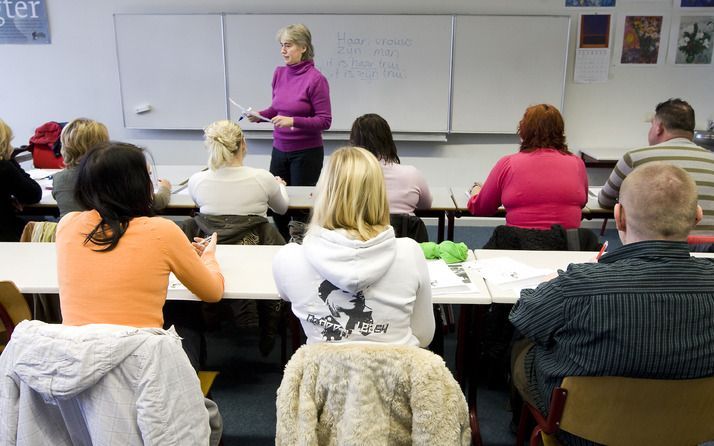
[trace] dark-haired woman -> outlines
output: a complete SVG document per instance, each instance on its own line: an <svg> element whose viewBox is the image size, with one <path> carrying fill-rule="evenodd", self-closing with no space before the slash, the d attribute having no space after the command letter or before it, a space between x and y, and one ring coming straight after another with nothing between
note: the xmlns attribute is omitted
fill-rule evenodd
<svg viewBox="0 0 714 446"><path fill-rule="evenodd" d="M199 243L191 244L177 225L169 220L155 216L152 209L153 189L143 150L135 146L122 143L108 143L91 151L83 158L79 167L75 192L77 201L89 211L68 213L59 223L56 237L60 299L63 323L69 325L97 323L159 328L163 326L162 312L171 271L193 293L202 300L212 302L220 300L224 289L224 281L215 257L216 235L206 247Z"/></svg>
<svg viewBox="0 0 714 446"><path fill-rule="evenodd" d="M380 162L385 180L389 205L389 214L414 214L414 209L430 209L432 202L432 195L422 173L413 166L401 164L389 125L386 120L376 114L366 114L357 118L353 123L350 136L350 143L355 146L362 147L374 154Z"/></svg>
<svg viewBox="0 0 714 446"><path fill-rule="evenodd" d="M582 160L570 152L566 143L563 118L555 107L543 103L527 108L517 130L521 140L519 153L502 157L494 167L483 185L476 183L472 190L472 196L468 203L468 210L476 216L492 216L502 204L506 210L506 225L515 227L547 230L557 223L567 229L580 227L582 207L587 203L588 183L585 166Z"/></svg>

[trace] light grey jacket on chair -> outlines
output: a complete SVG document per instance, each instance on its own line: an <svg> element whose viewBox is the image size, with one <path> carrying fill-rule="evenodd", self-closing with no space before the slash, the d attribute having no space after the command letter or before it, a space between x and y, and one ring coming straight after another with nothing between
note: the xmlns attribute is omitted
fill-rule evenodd
<svg viewBox="0 0 714 446"><path fill-rule="evenodd" d="M11 340L0 359L0 445L95 445L99 444L140 445L208 445L210 436L209 417L197 376L181 347L181 340L170 331L109 325L90 325L78 327L46 324L39 321L24 321L16 327Z"/></svg>

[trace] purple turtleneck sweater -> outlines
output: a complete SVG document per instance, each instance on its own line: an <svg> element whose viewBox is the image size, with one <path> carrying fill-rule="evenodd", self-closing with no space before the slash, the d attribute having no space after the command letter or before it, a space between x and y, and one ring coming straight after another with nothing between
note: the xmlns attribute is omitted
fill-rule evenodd
<svg viewBox="0 0 714 446"><path fill-rule="evenodd" d="M274 73L272 84L273 93L271 106L259 113L268 118L272 118L278 115L293 117L294 123L293 128L275 128L273 133L274 139L273 147L284 152L289 152L323 146L322 132L330 127L332 119L329 92L329 86L326 78L316 69L312 60L308 60L296 64L277 67Z"/></svg>

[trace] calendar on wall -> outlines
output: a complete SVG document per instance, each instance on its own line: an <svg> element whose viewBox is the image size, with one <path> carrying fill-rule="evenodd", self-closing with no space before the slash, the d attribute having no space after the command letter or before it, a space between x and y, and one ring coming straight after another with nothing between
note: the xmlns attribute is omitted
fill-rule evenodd
<svg viewBox="0 0 714 446"><path fill-rule="evenodd" d="M610 61L610 42L611 14L584 14L580 16L578 37L574 70L574 83L591 83L606 82L608 78Z"/></svg>

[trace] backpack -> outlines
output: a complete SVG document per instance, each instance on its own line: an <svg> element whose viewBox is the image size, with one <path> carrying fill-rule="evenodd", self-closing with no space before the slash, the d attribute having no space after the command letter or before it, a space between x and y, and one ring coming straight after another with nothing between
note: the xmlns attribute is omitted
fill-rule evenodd
<svg viewBox="0 0 714 446"><path fill-rule="evenodd" d="M60 123L52 121L43 124L36 129L34 135L30 138L28 149L32 154L34 168L59 169L64 168L64 161L61 154L61 147L60 136L62 129L66 123Z"/></svg>

